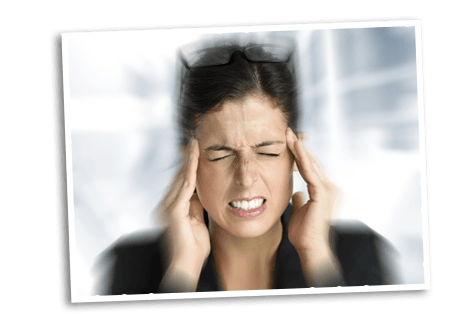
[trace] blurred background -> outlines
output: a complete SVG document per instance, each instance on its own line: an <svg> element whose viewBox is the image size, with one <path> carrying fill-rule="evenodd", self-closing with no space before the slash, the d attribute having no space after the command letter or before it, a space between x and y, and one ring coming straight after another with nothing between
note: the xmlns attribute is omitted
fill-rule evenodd
<svg viewBox="0 0 449 314"><path fill-rule="evenodd" d="M308 134L308 148L344 193L343 203L334 218L361 221L389 240L397 251L401 283L406 284L424 284L422 189L421 158L419 136L415 27L379 27L326 30L307 30L278 32L297 41L303 117L300 129ZM210 36L200 29L86 33L72 34L64 38L63 47L66 127L71 135L67 142L71 147L72 168L73 194L75 256L71 255L72 275L76 276L76 291L79 296L89 296L92 283L91 268L97 256L122 235L141 229L150 229L156 233L161 230L152 212L162 196L180 160L176 145L177 137L174 123L176 68L176 50L179 46ZM294 190L306 192L304 181L296 173Z"/></svg>

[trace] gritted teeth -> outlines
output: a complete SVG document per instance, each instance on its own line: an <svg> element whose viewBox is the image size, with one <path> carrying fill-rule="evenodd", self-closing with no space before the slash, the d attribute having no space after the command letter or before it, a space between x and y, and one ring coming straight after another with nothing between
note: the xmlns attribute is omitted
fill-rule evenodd
<svg viewBox="0 0 449 314"><path fill-rule="evenodd" d="M237 209L244 210L251 210L260 207L264 203L265 199L261 198L257 198L250 201L249 202L244 200L240 201L233 201L229 203L232 207Z"/></svg>

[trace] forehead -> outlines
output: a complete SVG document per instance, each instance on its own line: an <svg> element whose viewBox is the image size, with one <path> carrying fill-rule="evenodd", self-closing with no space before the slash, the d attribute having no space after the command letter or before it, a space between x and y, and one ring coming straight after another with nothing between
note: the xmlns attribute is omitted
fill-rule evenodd
<svg viewBox="0 0 449 314"><path fill-rule="evenodd" d="M273 102L268 98L264 98L257 96L249 96L242 100L238 101L228 101L224 103L219 111L208 114L203 120L199 126L198 131L199 140L206 144L218 142L237 146L255 144L261 141L268 140L282 140L285 136L285 132L287 125L281 110L275 107Z"/></svg>

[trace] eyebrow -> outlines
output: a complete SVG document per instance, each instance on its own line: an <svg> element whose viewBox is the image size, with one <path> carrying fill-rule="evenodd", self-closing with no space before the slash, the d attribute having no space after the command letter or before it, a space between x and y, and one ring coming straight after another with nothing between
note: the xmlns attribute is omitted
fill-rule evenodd
<svg viewBox="0 0 449 314"><path fill-rule="evenodd" d="M208 152L211 151L230 151L230 152L234 151L234 149L228 146L224 145L213 145L209 147L204 150ZM261 143L252 146L252 148L257 148L274 145L285 144L285 141L266 141Z"/></svg>

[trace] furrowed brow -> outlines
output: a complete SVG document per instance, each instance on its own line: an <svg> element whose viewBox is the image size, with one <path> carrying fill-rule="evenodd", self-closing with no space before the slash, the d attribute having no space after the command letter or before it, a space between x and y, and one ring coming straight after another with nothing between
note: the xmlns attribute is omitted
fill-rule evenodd
<svg viewBox="0 0 449 314"><path fill-rule="evenodd" d="M263 142L255 145L254 148L256 148L268 146L274 145L285 144L285 141L265 141L267 142Z"/></svg>
<svg viewBox="0 0 449 314"><path fill-rule="evenodd" d="M215 145L211 146L205 149L205 151L209 152L210 151L232 151L230 152L234 151L233 149L227 146L223 145Z"/></svg>

